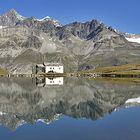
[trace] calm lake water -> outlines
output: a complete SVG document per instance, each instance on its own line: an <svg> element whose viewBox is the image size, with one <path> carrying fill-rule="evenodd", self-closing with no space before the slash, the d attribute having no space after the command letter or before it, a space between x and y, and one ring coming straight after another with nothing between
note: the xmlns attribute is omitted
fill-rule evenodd
<svg viewBox="0 0 140 140"><path fill-rule="evenodd" d="M110 80L98 79L88 80L84 79L72 78L65 78L50 79L46 78L42 79L18 78L0 78L0 140L69 140L134 140L138 140L140 137L140 83L136 82L126 82Z"/></svg>

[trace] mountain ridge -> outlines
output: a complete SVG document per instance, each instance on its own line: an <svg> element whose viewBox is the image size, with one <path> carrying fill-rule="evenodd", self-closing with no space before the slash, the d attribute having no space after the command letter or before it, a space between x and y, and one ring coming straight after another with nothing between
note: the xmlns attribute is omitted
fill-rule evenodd
<svg viewBox="0 0 140 140"><path fill-rule="evenodd" d="M133 42L133 40L129 40L126 34L119 32L115 29L102 23L97 20L93 20L82 23L80 22L74 22L69 24L63 25L58 21L52 18L48 17L44 19L40 20L34 17L29 17L31 18L21 16L19 13L12 9L7 13L1 16L0 17L0 63L0 67L3 67L7 69L12 73L28 74L32 72L32 66L39 63L48 62L60 62L60 59L64 65L66 72L70 72L87 69L88 68L94 68L103 66L107 66L120 65L130 63L139 62L140 58L139 53L140 49L140 45L137 41ZM129 38L134 37L134 35L132 36L129 35Z"/></svg>

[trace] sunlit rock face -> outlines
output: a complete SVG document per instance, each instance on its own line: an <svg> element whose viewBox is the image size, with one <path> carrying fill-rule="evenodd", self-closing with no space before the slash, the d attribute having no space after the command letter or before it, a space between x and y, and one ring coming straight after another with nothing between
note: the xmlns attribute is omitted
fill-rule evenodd
<svg viewBox="0 0 140 140"><path fill-rule="evenodd" d="M85 118L89 119L94 120L98 119L111 112L122 107L127 106L126 102L130 99L139 97L140 90L139 85L140 84L128 83L121 84L117 83L111 83L107 81L102 81L83 80L75 78L64 78L64 84L60 86L61 85L46 85L42 87L36 84L36 79L30 79L16 78L6 79L4 78L0 80L0 123L10 129L14 130L18 127L26 123L30 123L33 124L38 121L41 121L47 124L59 119L63 115L69 116L75 118ZM131 105L130 101L128 105Z"/></svg>
<svg viewBox="0 0 140 140"><path fill-rule="evenodd" d="M94 68L104 66L109 66L120 65L130 63L135 63L139 62L140 58L140 52L139 35L133 35L119 32L111 27L109 27L95 19L93 20L82 23L80 22L74 22L66 25L62 25L56 20L48 16L40 20L35 17L25 17L20 15L16 10L13 9L8 12L0 16L0 67L6 68L10 72L17 74L32 74L32 66L38 63L49 62L60 62L64 64L65 70L67 72L71 72L79 70L83 70L89 68Z"/></svg>

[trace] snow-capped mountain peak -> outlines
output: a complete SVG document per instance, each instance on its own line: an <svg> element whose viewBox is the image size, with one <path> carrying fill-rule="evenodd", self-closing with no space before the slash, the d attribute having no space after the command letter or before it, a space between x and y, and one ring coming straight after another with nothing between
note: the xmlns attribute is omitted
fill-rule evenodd
<svg viewBox="0 0 140 140"><path fill-rule="evenodd" d="M25 17L19 14L15 9L11 9L11 10L1 16L0 17L0 29L9 27L17 25L17 23L21 22L27 19L31 19L36 20L42 23L43 22L49 21L50 22L56 27L60 27L62 26L59 21L55 19L48 16L45 17L41 19L38 19L34 17L28 18L29 17Z"/></svg>
<svg viewBox="0 0 140 140"><path fill-rule="evenodd" d="M11 9L9 12L4 15L5 16L14 16L18 19L20 20L24 20L26 17L23 16L18 13L15 9Z"/></svg>
<svg viewBox="0 0 140 140"><path fill-rule="evenodd" d="M27 18L22 16L14 9L11 9L11 10L1 16L0 17L0 28L14 26L16 25L16 23L25 19Z"/></svg>
<svg viewBox="0 0 140 140"><path fill-rule="evenodd" d="M45 16L45 17L41 19L36 19L41 22L48 21L52 21L55 26L58 27L62 26L59 21L55 19L50 17L51 16Z"/></svg>

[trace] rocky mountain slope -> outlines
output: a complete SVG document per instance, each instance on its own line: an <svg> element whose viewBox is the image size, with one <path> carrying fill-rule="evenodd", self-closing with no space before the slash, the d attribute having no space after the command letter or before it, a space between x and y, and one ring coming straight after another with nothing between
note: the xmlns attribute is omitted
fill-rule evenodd
<svg viewBox="0 0 140 140"><path fill-rule="evenodd" d="M120 33L115 30L111 27L108 27L102 23L96 20L89 21L84 23L76 22L71 23L66 25L62 25L56 20L50 17L46 17L40 20L34 17L24 17L19 14L13 9L0 17L0 67L6 68L8 70L12 73L32 73L32 66L38 63L49 62L63 62L64 66L66 72L81 70L98 67L105 66L111 66L137 62L137 64L140 60L140 44L130 40L128 40L128 36L126 34Z"/></svg>

